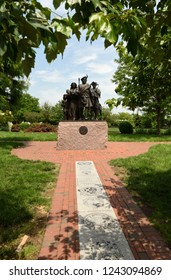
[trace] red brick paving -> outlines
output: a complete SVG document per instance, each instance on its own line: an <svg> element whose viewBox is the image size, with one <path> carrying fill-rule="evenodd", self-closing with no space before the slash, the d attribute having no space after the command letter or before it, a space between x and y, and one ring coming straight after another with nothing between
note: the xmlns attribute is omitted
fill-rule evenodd
<svg viewBox="0 0 171 280"><path fill-rule="evenodd" d="M103 185L109 197L112 206L115 212L135 258L141 260L151 259L155 260L160 259L171 259L171 251L166 245L160 234L152 226L140 208L136 204L127 190L122 184L118 177L114 175L114 172L108 163L112 159L137 155L146 152L149 148L158 143L146 142L109 142L106 150L88 150L84 151L80 150L73 151L69 150L56 150L56 142L25 142L25 147L14 149L11 153L23 159L40 160L61 164L60 171L56 186L48 219L47 226L39 256L39 259L49 259L56 260L65 259L79 260L79 239L78 230L77 207L76 199L75 166L75 161L93 161L95 165Z"/></svg>

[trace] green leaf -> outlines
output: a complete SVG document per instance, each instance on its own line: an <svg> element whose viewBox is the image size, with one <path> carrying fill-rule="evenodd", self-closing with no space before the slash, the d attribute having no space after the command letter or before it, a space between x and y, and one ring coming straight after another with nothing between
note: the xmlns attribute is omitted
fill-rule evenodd
<svg viewBox="0 0 171 280"><path fill-rule="evenodd" d="M102 17L104 17L103 13L101 12L97 13L95 13L91 15L89 19L89 23L92 23L94 21L101 21Z"/></svg>
<svg viewBox="0 0 171 280"><path fill-rule="evenodd" d="M137 53L137 40L135 40L131 38L129 38L127 46L128 52L132 52L131 53L134 57Z"/></svg>
<svg viewBox="0 0 171 280"><path fill-rule="evenodd" d="M101 1L97 0L92 0L91 2L93 3L95 8L100 7L101 7Z"/></svg>
<svg viewBox="0 0 171 280"><path fill-rule="evenodd" d="M154 25L154 21L153 16L152 14L147 14L146 17L146 21L148 26L151 27Z"/></svg>
<svg viewBox="0 0 171 280"><path fill-rule="evenodd" d="M24 74L28 77L31 72L31 70L34 66L34 64L35 58L32 56L27 56L22 62L22 67Z"/></svg>
<svg viewBox="0 0 171 280"><path fill-rule="evenodd" d="M58 44L54 42L50 44L45 48L46 58L49 63L53 60L55 60L57 56L58 52Z"/></svg>
<svg viewBox="0 0 171 280"><path fill-rule="evenodd" d="M33 19L30 19L29 23L34 27L37 29L43 29L48 31L51 32L51 31L50 27L46 24L42 23L44 22L38 21L36 22L37 19L35 18L31 18Z"/></svg>
<svg viewBox="0 0 171 280"><path fill-rule="evenodd" d="M70 5L79 4L81 7L81 2L83 1L79 0L67 0L68 4Z"/></svg>
<svg viewBox="0 0 171 280"><path fill-rule="evenodd" d="M107 40L113 44L116 44L118 40L118 33L116 28L115 27L115 26L110 25L110 29L109 30L111 31L107 32L107 33L105 37Z"/></svg>
<svg viewBox="0 0 171 280"><path fill-rule="evenodd" d="M68 20L68 24L70 27L72 31L72 34L75 34L78 40L80 40L81 33L79 29L80 29L80 27L78 23L76 23L69 15Z"/></svg>
<svg viewBox="0 0 171 280"><path fill-rule="evenodd" d="M60 5L62 1L60 0L53 0L53 5L56 10Z"/></svg>
<svg viewBox="0 0 171 280"><path fill-rule="evenodd" d="M71 27L66 24L66 22L59 20L55 19L52 24L52 28L53 27L56 29L54 30L63 34L69 38L71 34L72 30Z"/></svg>
<svg viewBox="0 0 171 280"><path fill-rule="evenodd" d="M26 18L19 16L21 15L15 14L15 16L18 22L18 28L19 32L22 36L23 37L27 37L32 41L37 43L37 45L40 38L40 34L38 34L39 32L33 24L25 19ZM17 38L18 37L19 39L19 36L17 36L16 35L16 40Z"/></svg>
<svg viewBox="0 0 171 280"><path fill-rule="evenodd" d="M0 42L0 57L4 55L5 54L7 50L7 46L5 42L1 39Z"/></svg>
<svg viewBox="0 0 171 280"><path fill-rule="evenodd" d="M110 98L112 99L107 99L105 102L108 106L111 112L113 109L116 105L116 101L118 101L114 98Z"/></svg>
<svg viewBox="0 0 171 280"><path fill-rule="evenodd" d="M94 32L94 33L91 38L91 41L93 41L97 40L98 36L99 38L99 33L98 32Z"/></svg>
<svg viewBox="0 0 171 280"><path fill-rule="evenodd" d="M112 45L112 43L106 39L105 38L104 44L105 48L107 48Z"/></svg>
<svg viewBox="0 0 171 280"><path fill-rule="evenodd" d="M161 29L161 36L165 36L163 35L167 34L168 29L166 25L164 25Z"/></svg>
<svg viewBox="0 0 171 280"><path fill-rule="evenodd" d="M56 36L58 44L58 53L59 53L63 54L66 46L67 46L67 40L66 36L61 33L57 33L56 31Z"/></svg>

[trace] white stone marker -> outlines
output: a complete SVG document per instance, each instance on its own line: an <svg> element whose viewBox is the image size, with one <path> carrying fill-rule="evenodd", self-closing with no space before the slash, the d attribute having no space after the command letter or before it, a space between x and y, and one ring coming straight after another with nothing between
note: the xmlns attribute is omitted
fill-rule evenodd
<svg viewBox="0 0 171 280"><path fill-rule="evenodd" d="M93 162L91 161L76 161L76 176L77 198L78 215L79 229L80 251L80 258L86 260L84 259L95 260L130 260L134 259L134 258L127 241L123 233L119 223L113 209L110 204L110 202L101 182Z"/></svg>

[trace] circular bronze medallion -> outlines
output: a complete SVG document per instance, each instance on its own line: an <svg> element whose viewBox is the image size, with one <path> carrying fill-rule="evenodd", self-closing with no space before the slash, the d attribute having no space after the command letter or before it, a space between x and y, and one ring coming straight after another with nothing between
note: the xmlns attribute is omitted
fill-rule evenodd
<svg viewBox="0 0 171 280"><path fill-rule="evenodd" d="M88 130L89 129L85 126L81 126L79 129L80 134L83 135L87 134Z"/></svg>

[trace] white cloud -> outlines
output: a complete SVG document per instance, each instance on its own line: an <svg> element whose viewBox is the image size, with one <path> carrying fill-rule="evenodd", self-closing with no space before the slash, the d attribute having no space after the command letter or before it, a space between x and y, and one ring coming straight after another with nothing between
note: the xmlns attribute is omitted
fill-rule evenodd
<svg viewBox="0 0 171 280"><path fill-rule="evenodd" d="M87 64L87 69L92 72L94 73L103 74L110 73L114 70L113 69L112 65L107 64L103 63L93 62L95 63L91 63Z"/></svg>
<svg viewBox="0 0 171 280"><path fill-rule="evenodd" d="M39 98L40 105L42 105L46 102L50 105L55 105L58 101L62 99L62 97L60 93L58 92L56 88L52 88L44 89L40 88L38 92L35 92L35 97Z"/></svg>
<svg viewBox="0 0 171 280"><path fill-rule="evenodd" d="M64 75L59 71L58 72L55 68L54 70L39 70L35 72L35 76L39 79L43 80L41 81L44 82L57 83L61 82L61 83L65 81Z"/></svg>
<svg viewBox="0 0 171 280"><path fill-rule="evenodd" d="M97 59L97 55L95 54L90 54L92 55L77 58L74 62L74 63L79 65L80 64L86 64L88 62L93 61Z"/></svg>

